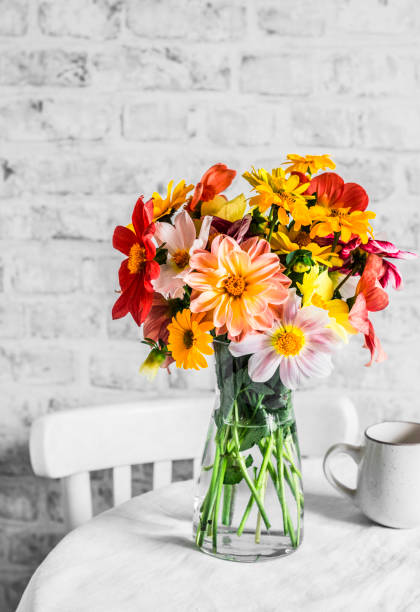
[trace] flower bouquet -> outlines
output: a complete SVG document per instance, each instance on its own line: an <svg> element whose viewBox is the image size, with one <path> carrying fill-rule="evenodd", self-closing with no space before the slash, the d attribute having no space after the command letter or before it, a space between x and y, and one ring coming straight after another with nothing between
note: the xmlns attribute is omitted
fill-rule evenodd
<svg viewBox="0 0 420 612"><path fill-rule="evenodd" d="M195 186L170 181L165 198L155 192L147 202L140 196L134 208L131 225L116 227L112 245L126 256L119 269L120 294L111 314L117 319L130 313L138 326L143 326L143 340L151 349L140 370L153 378L159 368L199 369L208 367L208 356L215 354L217 387L217 399L203 455L203 462L195 499L194 530L197 545L204 551L228 559L251 561L293 552L302 541L303 497L299 451L291 392L307 379L331 374L333 353L338 344L348 342L349 336L361 333L372 360L381 361L386 358L368 313L384 309L388 305L387 284L400 288L401 278L393 260L416 257L386 241L375 240L371 223L376 214L368 210L368 195L361 185L346 182L334 171L335 165L328 155L308 156L288 155L286 161L270 172L254 168L242 175L252 189L250 197L241 194L229 200L222 194L231 184L237 172L220 163L212 166Z"/></svg>

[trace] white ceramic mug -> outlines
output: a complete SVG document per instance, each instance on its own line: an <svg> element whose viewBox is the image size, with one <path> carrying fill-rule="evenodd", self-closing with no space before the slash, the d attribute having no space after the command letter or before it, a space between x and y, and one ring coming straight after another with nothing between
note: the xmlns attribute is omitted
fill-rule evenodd
<svg viewBox="0 0 420 612"><path fill-rule="evenodd" d="M367 517L382 525L397 528L408 528L420 525L420 423L400 421L385 421L368 427L365 433L365 445L360 447L343 443L332 446L326 453L323 466L326 478L332 485L351 499ZM357 489L352 489L344 485L334 476L331 466L331 458L340 453L349 454L358 465Z"/></svg>

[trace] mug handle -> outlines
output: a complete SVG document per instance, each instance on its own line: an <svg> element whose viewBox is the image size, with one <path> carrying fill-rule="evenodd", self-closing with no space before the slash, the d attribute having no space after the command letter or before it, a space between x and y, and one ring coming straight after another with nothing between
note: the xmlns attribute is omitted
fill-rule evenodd
<svg viewBox="0 0 420 612"><path fill-rule="evenodd" d="M330 462L334 455L341 454L348 454L358 465L362 457L363 448L359 446L355 446L344 443L340 443L332 446L327 452L324 458L323 465L324 474L331 485L344 494L352 499L354 499L357 490L348 487L339 481L334 475L331 468Z"/></svg>

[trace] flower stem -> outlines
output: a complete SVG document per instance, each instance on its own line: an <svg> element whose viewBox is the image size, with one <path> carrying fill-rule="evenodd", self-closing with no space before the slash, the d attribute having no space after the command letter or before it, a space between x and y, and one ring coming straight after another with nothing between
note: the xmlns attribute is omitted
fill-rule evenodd
<svg viewBox="0 0 420 612"><path fill-rule="evenodd" d="M262 513L258 512L257 519L255 535L255 543L260 543L261 537L261 514ZM266 471L263 480L261 491L262 500L264 501L265 493L267 485L268 475L268 471Z"/></svg>
<svg viewBox="0 0 420 612"><path fill-rule="evenodd" d="M223 482L226 469L227 462L227 458L223 457L220 468L218 478L214 508L212 526L212 540L213 552L217 552L217 534L218 520L220 504L221 495L223 486Z"/></svg>
<svg viewBox="0 0 420 612"><path fill-rule="evenodd" d="M235 422L233 426L233 434L236 446L236 456L238 460L239 466L241 472L243 477L247 483L254 497L263 519L268 530L271 526L258 492L247 471L247 466L246 468L245 462L240 452L240 445L237 428L238 418L238 410L237 403L235 400L234 404Z"/></svg>
<svg viewBox="0 0 420 612"><path fill-rule="evenodd" d="M218 442L216 442L216 448L212 476L207 496L203 504L202 514L198 525L196 537L196 542L199 547L202 546L208 524L208 518L212 510L216 493L215 485L216 486L219 468L220 458L220 446Z"/></svg>
<svg viewBox="0 0 420 612"><path fill-rule="evenodd" d="M222 524L230 527L231 521L231 513L232 507L233 489L234 485L225 484L224 487L223 499L222 514Z"/></svg>
<svg viewBox="0 0 420 612"><path fill-rule="evenodd" d="M260 494L263 481L267 469L267 465L270 458L273 446L274 441L272 433L268 440L269 440L264 453L263 460L255 485L256 490L258 495ZM249 500L246 508L237 531L237 535L240 536L242 533L252 508L254 500L254 496L251 496Z"/></svg>

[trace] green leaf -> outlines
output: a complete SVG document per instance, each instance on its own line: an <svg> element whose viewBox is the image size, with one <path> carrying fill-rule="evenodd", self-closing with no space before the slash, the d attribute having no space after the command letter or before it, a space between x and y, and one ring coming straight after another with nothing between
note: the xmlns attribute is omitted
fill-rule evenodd
<svg viewBox="0 0 420 612"><path fill-rule="evenodd" d="M228 462L224 477L224 484L232 485L237 484L241 481L243 477L242 472L239 466L239 463L237 459L231 456L228 457ZM252 465L253 459L251 455L248 455L245 461L245 464L247 468Z"/></svg>

